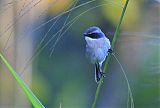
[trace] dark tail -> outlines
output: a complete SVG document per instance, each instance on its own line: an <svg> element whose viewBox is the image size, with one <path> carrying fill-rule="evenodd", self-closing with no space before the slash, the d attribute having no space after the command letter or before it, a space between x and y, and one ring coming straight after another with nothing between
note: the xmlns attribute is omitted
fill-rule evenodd
<svg viewBox="0 0 160 108"><path fill-rule="evenodd" d="M95 81L98 83L99 82L102 75L101 72L102 74L101 65L98 63L96 63L95 66Z"/></svg>

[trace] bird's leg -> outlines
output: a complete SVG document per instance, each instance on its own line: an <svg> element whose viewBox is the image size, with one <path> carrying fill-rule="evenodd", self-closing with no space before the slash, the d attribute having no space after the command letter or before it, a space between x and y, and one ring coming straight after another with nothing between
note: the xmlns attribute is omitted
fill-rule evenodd
<svg viewBox="0 0 160 108"><path fill-rule="evenodd" d="M100 64L98 65L100 69L100 73L101 77L106 77L105 73L102 71L102 63L98 63Z"/></svg>

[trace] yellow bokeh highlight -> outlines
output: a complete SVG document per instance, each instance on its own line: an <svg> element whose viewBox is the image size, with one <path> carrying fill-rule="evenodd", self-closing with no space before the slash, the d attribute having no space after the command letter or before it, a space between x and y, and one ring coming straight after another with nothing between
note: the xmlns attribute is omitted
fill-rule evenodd
<svg viewBox="0 0 160 108"><path fill-rule="evenodd" d="M103 0L103 3L107 3L108 2L109 4L114 3L111 5L103 6L102 9L103 13L107 20L109 20L112 24L117 25L119 21L120 16L123 8L122 8L125 4L126 0L112 0L112 2L108 0ZM122 25L123 28L128 28L139 22L140 10L140 2L137 0L130 0L128 5L127 8L124 18L124 21ZM121 5L122 7L119 6Z"/></svg>
<svg viewBox="0 0 160 108"><path fill-rule="evenodd" d="M50 7L48 11L48 13L53 14L59 13L62 12L67 9L71 6L72 6L73 2L73 0L44 0L43 2L42 0L41 7L42 8L48 8L49 6L53 4L54 5Z"/></svg>

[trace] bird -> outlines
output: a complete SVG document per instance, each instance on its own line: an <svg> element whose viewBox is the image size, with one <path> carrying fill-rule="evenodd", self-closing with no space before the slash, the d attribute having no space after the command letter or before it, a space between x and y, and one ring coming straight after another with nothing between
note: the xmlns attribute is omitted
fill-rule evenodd
<svg viewBox="0 0 160 108"><path fill-rule="evenodd" d="M95 80L98 84L100 80L100 79L103 75L103 77L105 76L103 71L102 70L102 65L106 58L109 52L110 53L112 51L111 48L110 41L102 31L99 27L95 26L92 26L85 30L84 35L83 33L86 43L86 53L87 59L88 57L93 65L94 63L95 69Z"/></svg>

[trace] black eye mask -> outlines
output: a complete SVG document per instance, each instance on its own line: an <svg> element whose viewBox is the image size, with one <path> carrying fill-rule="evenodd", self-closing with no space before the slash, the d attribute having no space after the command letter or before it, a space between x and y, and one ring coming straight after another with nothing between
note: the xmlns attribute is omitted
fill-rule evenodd
<svg viewBox="0 0 160 108"><path fill-rule="evenodd" d="M89 34L84 35L93 39L98 39L103 37L102 34L98 33L92 33L90 34Z"/></svg>

